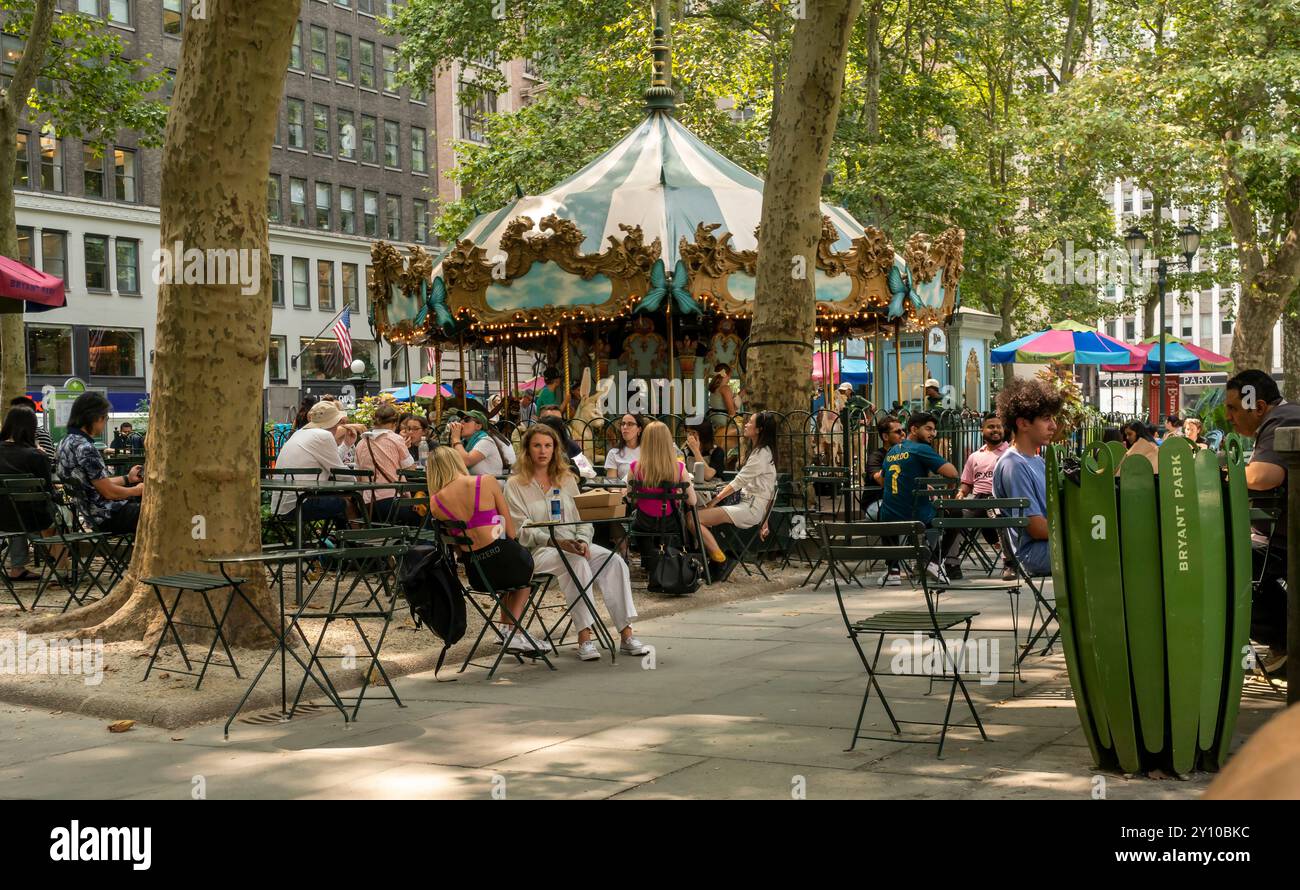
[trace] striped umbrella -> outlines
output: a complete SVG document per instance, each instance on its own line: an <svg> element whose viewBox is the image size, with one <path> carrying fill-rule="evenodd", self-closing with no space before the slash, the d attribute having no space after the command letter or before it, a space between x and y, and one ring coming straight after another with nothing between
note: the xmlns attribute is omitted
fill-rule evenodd
<svg viewBox="0 0 1300 890"><path fill-rule="evenodd" d="M1067 319L1044 330L1027 335L991 350L992 363L1044 363L1055 361L1067 364L1100 364L1124 363L1132 360L1134 348L1089 326Z"/></svg>
<svg viewBox="0 0 1300 890"><path fill-rule="evenodd" d="M1165 373L1185 373L1230 371L1234 365L1231 359L1177 337L1166 334ZM1160 370L1160 360L1161 354L1158 336L1145 339L1138 346L1132 347L1133 360L1124 364L1102 365L1102 371L1157 374Z"/></svg>

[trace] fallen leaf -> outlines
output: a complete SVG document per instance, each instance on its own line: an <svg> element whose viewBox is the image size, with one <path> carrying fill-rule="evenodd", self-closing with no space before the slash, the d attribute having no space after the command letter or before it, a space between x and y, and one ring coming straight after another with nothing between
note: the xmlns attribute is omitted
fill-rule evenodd
<svg viewBox="0 0 1300 890"><path fill-rule="evenodd" d="M173 737L171 737L172 742L173 741L180 741L184 740L184 737L176 736Z"/></svg>
<svg viewBox="0 0 1300 890"><path fill-rule="evenodd" d="M166 672L164 672L159 675L160 679L166 679L170 678L170 674Z"/></svg>
<svg viewBox="0 0 1300 890"><path fill-rule="evenodd" d="M115 733L122 733L131 730L135 722L134 720L120 720L108 725L108 731Z"/></svg>

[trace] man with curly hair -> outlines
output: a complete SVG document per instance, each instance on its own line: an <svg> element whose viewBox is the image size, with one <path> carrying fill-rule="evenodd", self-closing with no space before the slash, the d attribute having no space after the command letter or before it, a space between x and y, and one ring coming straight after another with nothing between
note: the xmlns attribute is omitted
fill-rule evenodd
<svg viewBox="0 0 1300 890"><path fill-rule="evenodd" d="M1012 378L998 396L997 409L1013 445L998 460L993 479L994 496L1000 498L1027 498L1030 506L1023 513L1030 519L1027 529L1010 529L1015 560L1027 575L1047 575L1051 573L1048 543L1048 525L1046 517L1046 466L1040 450L1052 441L1057 431L1056 415L1062 410L1064 399L1051 386L1037 379ZM1015 570L1008 566L1002 575L1005 580L1015 580Z"/></svg>

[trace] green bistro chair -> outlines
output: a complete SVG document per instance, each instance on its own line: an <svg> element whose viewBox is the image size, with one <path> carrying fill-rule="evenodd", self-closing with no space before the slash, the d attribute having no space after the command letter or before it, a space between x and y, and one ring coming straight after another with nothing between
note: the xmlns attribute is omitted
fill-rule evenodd
<svg viewBox="0 0 1300 890"><path fill-rule="evenodd" d="M867 674L867 684L849 748L853 750L858 739L864 739L938 745L937 756L941 757L948 730L952 725L978 728L982 738L988 740L963 678L961 659L954 656L945 634L962 627L961 648L965 652L973 620L980 613L973 611L941 612L937 610L934 593L928 588L924 566L931 552L924 542L925 527L919 522L865 522L861 523L822 523L819 530L844 625ZM938 645L943 657L944 670L937 678L950 680L950 690L942 723L897 719L877 678L883 675L877 668L885 637L891 635L913 636L918 634ZM925 610L890 610L871 613L859 619L850 614L851 605L844 591L842 566L865 561L915 561ZM873 688L894 730L894 736L871 736L861 734L862 722ZM900 738L902 724L942 727L938 739ZM953 703L959 689L975 723L951 723ZM915 671L902 671L885 675L926 678L933 683L937 675ZM869 659L859 638L876 636L874 653ZM894 545L864 543L882 536L902 542Z"/></svg>

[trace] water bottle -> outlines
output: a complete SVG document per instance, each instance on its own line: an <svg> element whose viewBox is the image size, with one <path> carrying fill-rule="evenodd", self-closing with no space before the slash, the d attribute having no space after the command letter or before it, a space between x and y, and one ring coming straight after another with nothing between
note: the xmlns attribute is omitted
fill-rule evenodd
<svg viewBox="0 0 1300 890"><path fill-rule="evenodd" d="M696 461L693 466L693 482L698 485L705 482L705 478L706 464L702 461Z"/></svg>
<svg viewBox="0 0 1300 890"><path fill-rule="evenodd" d="M558 522L562 521L562 507L561 492L559 488L554 488L551 493L550 508L550 518L552 522Z"/></svg>
<svg viewBox="0 0 1300 890"><path fill-rule="evenodd" d="M418 459L422 467L426 463L429 453L429 446L427 440L422 438L419 443L418 448Z"/></svg>

